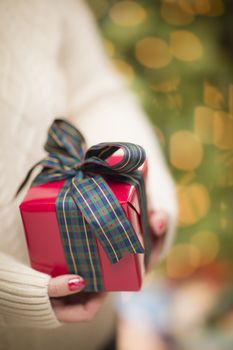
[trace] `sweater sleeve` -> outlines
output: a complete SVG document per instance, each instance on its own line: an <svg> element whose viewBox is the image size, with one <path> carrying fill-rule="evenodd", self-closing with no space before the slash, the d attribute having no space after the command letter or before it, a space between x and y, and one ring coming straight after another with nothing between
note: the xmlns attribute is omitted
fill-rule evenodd
<svg viewBox="0 0 233 350"><path fill-rule="evenodd" d="M49 279L51 278L49 275L39 272L23 264L18 262L10 256L0 252L0 326L9 326L26 327L53 328L60 325L52 309L47 291Z"/></svg>
<svg viewBox="0 0 233 350"><path fill-rule="evenodd" d="M177 202L174 183L162 153L152 126L136 98L127 88L124 80L114 69L107 58L102 46L101 40L93 18L82 0L77 3L71 0L71 4L73 20L67 21L65 36L65 56L63 56L63 66L66 76L70 102L68 110L70 118L84 134L89 146L99 142L112 141L121 141L137 143L145 148L148 159L148 193L150 200L150 207L155 210L164 210L169 216L167 232L161 248L159 259L163 258L170 248L174 238L177 218Z"/></svg>

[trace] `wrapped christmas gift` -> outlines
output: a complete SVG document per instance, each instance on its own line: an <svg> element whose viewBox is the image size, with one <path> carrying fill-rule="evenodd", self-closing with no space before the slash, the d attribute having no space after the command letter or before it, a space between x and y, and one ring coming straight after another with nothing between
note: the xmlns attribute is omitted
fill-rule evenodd
<svg viewBox="0 0 233 350"><path fill-rule="evenodd" d="M151 240L148 225L145 187L146 165L145 152L142 147L131 143L101 143L86 149L85 140L79 131L72 125L66 121L56 119L49 130L45 149L48 153L45 159L35 165L31 170L22 186L27 182L32 170L39 165L43 168L33 181L20 207L21 214L32 267L53 276L70 273L79 274L85 279L85 291L130 291L139 290L141 286L144 272L151 250Z"/></svg>

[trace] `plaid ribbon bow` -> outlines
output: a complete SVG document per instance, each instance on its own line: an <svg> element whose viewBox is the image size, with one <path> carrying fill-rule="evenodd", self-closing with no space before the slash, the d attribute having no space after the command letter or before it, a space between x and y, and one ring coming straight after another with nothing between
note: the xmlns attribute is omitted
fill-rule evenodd
<svg viewBox="0 0 233 350"><path fill-rule="evenodd" d="M65 180L64 184L59 193L56 200L56 212L65 255L69 273L77 273L85 278L86 286L84 291L104 291L95 238L99 240L111 262L116 263L122 258L125 252L137 254L144 253L144 249L119 203L104 179L107 178L135 185L138 193L142 219L142 228L144 233L146 260L150 251L150 236L148 227L145 188L143 176L138 169L145 159L145 152L142 147L131 143L102 143L92 146L85 152L86 147L84 138L76 128L64 120L56 119L49 130L45 148L48 153L47 157L35 165L30 171L19 191L27 181L33 169L39 164L43 166L42 170L32 183L34 185L61 180ZM119 149L123 150L123 157L117 164L109 165L105 160Z"/></svg>

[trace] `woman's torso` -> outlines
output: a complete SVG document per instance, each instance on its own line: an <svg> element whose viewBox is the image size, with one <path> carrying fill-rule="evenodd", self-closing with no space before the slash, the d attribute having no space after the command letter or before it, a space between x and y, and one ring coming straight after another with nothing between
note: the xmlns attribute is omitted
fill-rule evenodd
<svg viewBox="0 0 233 350"><path fill-rule="evenodd" d="M12 255L21 260L26 260L25 245L18 210L18 203L22 196L15 202L14 196L19 185L32 165L43 157L43 146L48 128L54 118L66 115L66 83L60 62L62 42L62 14L55 5L54 1L37 0L29 1L22 1L2 0L0 4L0 126L1 133L0 144L0 232L1 250Z"/></svg>

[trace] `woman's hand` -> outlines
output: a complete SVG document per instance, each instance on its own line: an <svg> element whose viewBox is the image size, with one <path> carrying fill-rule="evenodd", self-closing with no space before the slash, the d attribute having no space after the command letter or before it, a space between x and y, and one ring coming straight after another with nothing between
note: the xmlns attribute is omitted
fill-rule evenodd
<svg viewBox="0 0 233 350"><path fill-rule="evenodd" d="M83 322L92 320L100 308L104 301L107 293L81 293L85 286L85 282L82 277L75 275L63 275L51 279L48 286L48 292L55 315L60 322L69 323ZM167 225L167 216L165 212L161 211L156 211L158 212L151 211L149 215L149 222L152 232L156 238L162 238L166 231ZM158 253L156 243L150 258L149 269L152 268L157 259Z"/></svg>
<svg viewBox="0 0 233 350"><path fill-rule="evenodd" d="M60 322L69 323L75 323L80 322L91 321L94 317L100 308L106 296L106 293L79 293L84 289L85 285L84 279L82 277L75 275L63 275L51 279L48 286L48 292L54 312L57 318Z"/></svg>

